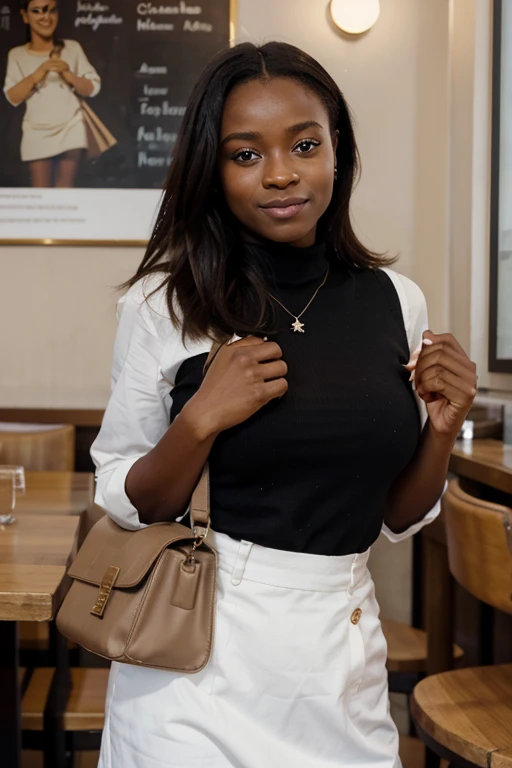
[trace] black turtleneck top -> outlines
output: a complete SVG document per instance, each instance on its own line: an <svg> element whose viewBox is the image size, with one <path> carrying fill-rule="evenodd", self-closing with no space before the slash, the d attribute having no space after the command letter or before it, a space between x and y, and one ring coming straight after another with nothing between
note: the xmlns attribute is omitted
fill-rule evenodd
<svg viewBox="0 0 512 768"><path fill-rule="evenodd" d="M330 267L327 281L300 320L304 323L304 334L290 330L293 318L277 305L277 333L266 335L281 346L288 369L288 392L281 398L270 402L244 423L221 433L215 440L210 456L212 528L217 531L272 548L327 555L340 555L364 552L378 537L386 512L390 486L414 456L420 433L420 419L405 365L410 355L398 296L389 277L380 270L350 269L322 245L299 249L284 245L247 245L249 257L260 260L268 279L268 290L294 314L301 313ZM205 353L187 359L179 368L172 393L171 422L201 385Z"/></svg>

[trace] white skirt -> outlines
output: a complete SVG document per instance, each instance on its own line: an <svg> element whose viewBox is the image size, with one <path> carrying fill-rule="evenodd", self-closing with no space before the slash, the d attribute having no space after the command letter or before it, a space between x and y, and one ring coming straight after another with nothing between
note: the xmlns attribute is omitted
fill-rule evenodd
<svg viewBox="0 0 512 768"><path fill-rule="evenodd" d="M385 641L380 624L373 583L367 567L368 553L334 557L279 551L211 532L208 540L218 552L218 585L215 635L211 659L204 671L188 676L113 662L110 678L99 768L371 768L400 768L397 731L389 713Z"/></svg>
<svg viewBox="0 0 512 768"><path fill-rule="evenodd" d="M87 136L81 110L78 108L72 119L65 123L49 126L45 124L40 126L31 124L24 120L23 131L21 143L21 161L27 162L55 157L65 152L76 149L84 149L88 148Z"/></svg>

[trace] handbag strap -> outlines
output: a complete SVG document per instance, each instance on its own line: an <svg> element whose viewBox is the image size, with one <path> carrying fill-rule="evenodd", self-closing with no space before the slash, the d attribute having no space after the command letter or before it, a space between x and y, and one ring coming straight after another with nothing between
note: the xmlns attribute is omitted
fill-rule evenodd
<svg viewBox="0 0 512 768"><path fill-rule="evenodd" d="M190 507L191 527L195 535L199 538L206 538L210 527L210 492L209 469L208 463L206 463L191 498ZM222 346L226 343L227 339L213 343L203 369L203 377L207 372L209 367L215 358Z"/></svg>
<svg viewBox="0 0 512 768"><path fill-rule="evenodd" d="M190 505L191 526L194 533L198 538L206 538L210 527L210 498L209 475L209 468L207 462L202 471L201 476L193 492Z"/></svg>

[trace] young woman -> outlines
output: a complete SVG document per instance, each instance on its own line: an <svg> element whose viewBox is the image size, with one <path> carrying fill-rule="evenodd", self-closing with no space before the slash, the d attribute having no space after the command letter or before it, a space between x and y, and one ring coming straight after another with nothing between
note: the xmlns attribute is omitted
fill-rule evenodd
<svg viewBox="0 0 512 768"><path fill-rule="evenodd" d="M58 8L56 0L24 0L21 12L23 20L29 30L29 43L11 49L9 53L4 89L8 101L15 106L25 103L26 109L22 126L21 159L29 165L31 183L33 187L73 187L82 152L87 146L87 137L78 97L92 97L99 92L101 84L100 77L88 60L80 44L72 40L59 41L55 37L58 20Z"/></svg>
<svg viewBox="0 0 512 768"><path fill-rule="evenodd" d="M206 459L210 465L213 532L208 535L219 556L216 626L212 658L202 673L185 675L112 664L100 768L143 768L201 766L212 768L323 768L400 766L397 731L389 715L385 645L367 562L369 549L382 530L394 541L410 535L438 514L451 448L476 392L476 369L452 335L429 332L424 297L416 284L381 265L387 263L358 242L349 219L349 201L359 161L347 104L334 81L316 61L292 46L273 42L260 47L245 43L217 56L207 68L190 97L158 219L148 250L120 305L120 323L114 351L112 395L92 454L97 466L97 501L119 525L129 529L182 517ZM203 376L212 338L226 341Z"/></svg>

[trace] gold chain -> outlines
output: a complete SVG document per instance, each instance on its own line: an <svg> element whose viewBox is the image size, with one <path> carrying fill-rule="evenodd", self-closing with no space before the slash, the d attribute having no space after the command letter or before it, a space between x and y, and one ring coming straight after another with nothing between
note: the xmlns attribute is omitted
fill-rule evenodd
<svg viewBox="0 0 512 768"><path fill-rule="evenodd" d="M304 323L300 323L300 317L305 313L317 295L320 290L326 282L329 274L329 265L322 282L318 287L308 303L300 313L296 315L291 312L273 295L267 291L265 292L284 309L295 321L290 328L295 332L304 333Z"/></svg>

